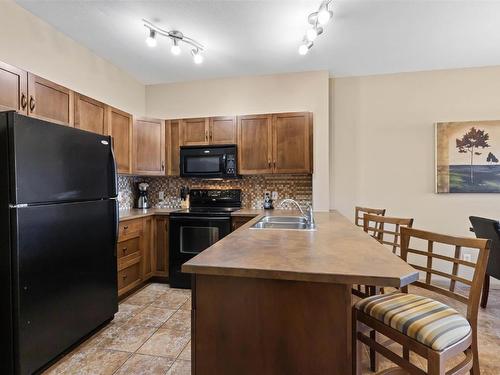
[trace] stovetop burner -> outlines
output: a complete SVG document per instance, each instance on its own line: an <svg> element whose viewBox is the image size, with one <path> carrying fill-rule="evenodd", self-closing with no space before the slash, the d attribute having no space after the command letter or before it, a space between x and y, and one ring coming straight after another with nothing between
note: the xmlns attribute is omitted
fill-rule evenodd
<svg viewBox="0 0 500 375"><path fill-rule="evenodd" d="M219 189L192 189L190 192L190 201L191 207L188 209L172 212L172 216L185 216L183 215L199 216L203 215L207 216L229 216L230 213L241 209L241 190L237 189L229 189L225 190Z"/></svg>

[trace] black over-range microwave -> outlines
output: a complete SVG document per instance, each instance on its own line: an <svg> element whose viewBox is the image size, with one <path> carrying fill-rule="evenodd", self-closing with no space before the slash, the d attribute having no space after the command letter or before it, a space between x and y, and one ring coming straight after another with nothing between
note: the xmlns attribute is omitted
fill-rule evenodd
<svg viewBox="0 0 500 375"><path fill-rule="evenodd" d="M236 145L222 145L220 146L183 146L180 150L180 176L185 177L212 178L234 178L238 177L237 164L237 149Z"/></svg>

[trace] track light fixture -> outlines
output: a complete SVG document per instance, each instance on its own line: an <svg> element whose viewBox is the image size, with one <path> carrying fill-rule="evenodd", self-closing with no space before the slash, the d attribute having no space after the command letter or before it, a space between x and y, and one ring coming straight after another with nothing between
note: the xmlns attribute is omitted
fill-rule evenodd
<svg viewBox="0 0 500 375"><path fill-rule="evenodd" d="M151 47L155 47L157 44L157 36L160 35L168 38L172 41L171 52L174 55L179 55L181 51L180 41L192 47L191 53L192 53L194 63L199 64L203 62L204 58L202 54L204 47L198 42L193 39L186 36L181 32L177 30L168 31L160 28L149 21L143 19L144 25L148 30L149 34L146 40L146 44Z"/></svg>
<svg viewBox="0 0 500 375"><path fill-rule="evenodd" d="M323 0L317 12L311 13L308 17L308 22L311 26L306 32L303 41L298 50L300 55L306 55L313 45L313 41L320 35L324 32L323 27L329 22L333 15L332 11L329 10L329 6L332 0Z"/></svg>

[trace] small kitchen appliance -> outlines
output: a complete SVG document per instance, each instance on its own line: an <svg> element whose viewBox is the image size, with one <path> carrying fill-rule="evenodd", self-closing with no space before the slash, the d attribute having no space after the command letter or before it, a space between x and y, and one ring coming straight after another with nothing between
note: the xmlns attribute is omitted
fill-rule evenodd
<svg viewBox="0 0 500 375"><path fill-rule="evenodd" d="M170 254L169 261L170 270L169 275L170 286L176 288L190 288L191 275L180 272L182 264L214 244L231 232L231 212L241 209L241 190L235 189L222 190L216 189L191 189L189 193L190 199L190 208L170 213L169 250Z"/></svg>
<svg viewBox="0 0 500 375"><path fill-rule="evenodd" d="M137 208L143 209L147 209L151 207L150 206L149 200L147 195L147 191L149 187L149 184L143 182L138 184L139 198L138 197Z"/></svg>

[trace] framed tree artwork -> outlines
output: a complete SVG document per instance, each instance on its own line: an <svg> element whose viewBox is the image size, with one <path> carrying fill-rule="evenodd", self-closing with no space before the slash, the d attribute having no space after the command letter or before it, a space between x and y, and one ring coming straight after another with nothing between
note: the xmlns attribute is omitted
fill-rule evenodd
<svg viewBox="0 0 500 375"><path fill-rule="evenodd" d="M498 121L439 122L435 125L436 139L436 193L500 193L500 120Z"/></svg>

